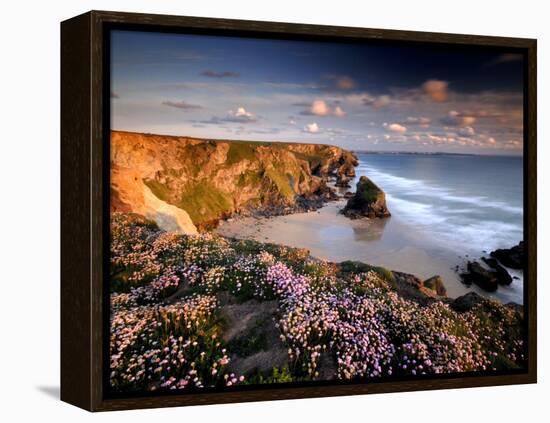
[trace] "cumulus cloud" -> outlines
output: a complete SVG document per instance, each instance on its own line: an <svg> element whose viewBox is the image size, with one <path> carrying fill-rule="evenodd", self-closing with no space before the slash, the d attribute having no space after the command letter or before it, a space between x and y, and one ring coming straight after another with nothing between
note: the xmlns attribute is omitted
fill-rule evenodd
<svg viewBox="0 0 550 423"><path fill-rule="evenodd" d="M166 106L167 106L184 110L202 109L202 106L194 104L191 104L184 101L163 101L162 104Z"/></svg>
<svg viewBox="0 0 550 423"><path fill-rule="evenodd" d="M388 131L395 132L401 134L405 133L407 130L408 129L404 126L398 123L393 123L387 124L389 123L384 123L383 125Z"/></svg>
<svg viewBox="0 0 550 423"><path fill-rule="evenodd" d="M319 133L320 129L317 123L313 122L313 123L308 124L304 127L303 131L307 133L314 134Z"/></svg>
<svg viewBox="0 0 550 423"><path fill-rule="evenodd" d="M467 137L475 135L475 131L473 127L469 126L465 126L467 127L460 128L457 133L461 136Z"/></svg>
<svg viewBox="0 0 550 423"><path fill-rule="evenodd" d="M456 126L461 127L472 126L476 121L476 116L469 114L461 113L454 110L450 110L447 116L446 116L441 119L441 123L448 126Z"/></svg>
<svg viewBox="0 0 550 423"><path fill-rule="evenodd" d="M319 89L326 91L348 91L353 89L356 87L356 83L352 77L345 75L336 75L330 74L322 76L322 80L319 85Z"/></svg>
<svg viewBox="0 0 550 423"><path fill-rule="evenodd" d="M326 101L322 100L314 100L310 105L307 103L296 103L293 105L302 106L306 105L310 107L309 108L300 112L301 115L316 116L324 117L329 116L344 117L346 114L341 106L337 106L333 109L328 105Z"/></svg>
<svg viewBox="0 0 550 423"><path fill-rule="evenodd" d="M355 83L353 79L347 76L341 76L336 79L336 87L342 90L349 90L354 88L355 87Z"/></svg>
<svg viewBox="0 0 550 423"><path fill-rule="evenodd" d="M238 123L245 124L257 122L258 119L256 115L248 111L243 107L239 107L235 110L229 110L226 116L222 117L214 116L208 120L203 120L194 123L205 124L219 124L228 122L231 123Z"/></svg>
<svg viewBox="0 0 550 423"><path fill-rule="evenodd" d="M324 100L315 100L311 105L310 110L311 114L321 116L325 116L329 114L330 114L330 109Z"/></svg>
<svg viewBox="0 0 550 423"><path fill-rule="evenodd" d="M409 116L404 122L404 124L411 125L417 125L423 128L425 128L429 127L431 123L431 119L430 118L421 116L422 117L413 117Z"/></svg>
<svg viewBox="0 0 550 423"><path fill-rule="evenodd" d="M226 116L226 121L241 122L243 123L254 122L257 120L255 115L252 113L248 111L243 107L238 107L236 111L230 110L229 110L227 118Z"/></svg>
<svg viewBox="0 0 550 423"><path fill-rule="evenodd" d="M334 110L334 115L338 117L343 117L347 114L346 113L340 106L336 106Z"/></svg>
<svg viewBox="0 0 550 423"><path fill-rule="evenodd" d="M367 106L371 106L376 109L384 108L390 104L391 98L389 95L373 96L367 94L367 95L364 96L362 100L363 104Z"/></svg>
<svg viewBox="0 0 550 423"><path fill-rule="evenodd" d="M448 82L446 81L432 79L425 82L422 86L423 92L428 95L430 99L436 102L443 102L447 100L448 96Z"/></svg>
<svg viewBox="0 0 550 423"><path fill-rule="evenodd" d="M206 70L202 72L201 71L201 75L206 77L215 78L217 78L238 77L239 75L238 73L230 71L220 71Z"/></svg>

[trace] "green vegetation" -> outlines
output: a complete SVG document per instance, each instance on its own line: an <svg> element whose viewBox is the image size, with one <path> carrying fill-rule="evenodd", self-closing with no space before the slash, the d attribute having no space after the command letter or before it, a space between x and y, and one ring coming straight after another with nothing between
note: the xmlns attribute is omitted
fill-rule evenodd
<svg viewBox="0 0 550 423"><path fill-rule="evenodd" d="M376 184L369 179L363 176L360 180L357 186L357 193L365 203L370 203L375 202L382 191L380 189Z"/></svg>
<svg viewBox="0 0 550 423"><path fill-rule="evenodd" d="M145 185L149 187L152 193L158 198L163 201L170 203L171 201L171 190L165 185L153 179L148 179L143 181Z"/></svg>
<svg viewBox="0 0 550 423"><path fill-rule="evenodd" d="M234 141L229 143L229 150L227 154L226 165L230 166L244 160L254 161L255 157L256 143L252 143L241 141Z"/></svg>
<svg viewBox="0 0 550 423"><path fill-rule="evenodd" d="M288 383L293 382L297 380L292 374L288 367L285 366L280 369L276 367L273 368L270 374L264 374L260 373L248 379L244 384L250 385L265 384Z"/></svg>
<svg viewBox="0 0 550 423"><path fill-rule="evenodd" d="M292 201L295 195L294 191L289 182L288 176L284 174L275 168L266 169L265 174L276 186L280 194L288 201Z"/></svg>
<svg viewBox="0 0 550 423"><path fill-rule="evenodd" d="M176 205L180 208L186 210L193 222L197 225L206 224L216 220L232 210L233 205L230 197L204 180L203 182L190 186L187 190L182 193L179 201Z"/></svg>
<svg viewBox="0 0 550 423"><path fill-rule="evenodd" d="M340 263L342 273L355 273L357 274L362 273L366 273L372 271L376 273L383 279L388 282L393 282L394 278L393 273L389 270L383 267L379 266L374 266L360 262L356 261L344 261Z"/></svg>

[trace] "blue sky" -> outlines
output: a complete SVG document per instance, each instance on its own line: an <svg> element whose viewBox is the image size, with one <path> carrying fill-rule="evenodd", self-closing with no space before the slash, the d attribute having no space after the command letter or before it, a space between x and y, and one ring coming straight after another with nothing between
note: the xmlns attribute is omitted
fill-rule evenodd
<svg viewBox="0 0 550 423"><path fill-rule="evenodd" d="M355 150L450 152L494 154L521 154L523 147L523 58L509 51L481 49L458 49L380 44L324 43L309 41L279 40L115 31L112 35L111 79L112 129L210 138L331 143Z"/></svg>

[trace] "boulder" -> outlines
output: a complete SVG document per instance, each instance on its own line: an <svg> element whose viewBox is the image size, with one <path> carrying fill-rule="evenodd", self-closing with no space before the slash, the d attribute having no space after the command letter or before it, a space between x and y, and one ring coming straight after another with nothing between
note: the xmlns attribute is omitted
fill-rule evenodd
<svg viewBox="0 0 550 423"><path fill-rule="evenodd" d="M342 213L349 218L354 219L366 217L371 218L378 218L389 217L390 213L386 206L385 193L375 184L371 180L365 176L362 176L357 184L355 195L349 199Z"/></svg>
<svg viewBox="0 0 550 423"><path fill-rule="evenodd" d="M397 271L393 271L393 280L390 285L400 296L408 300L414 301L423 306L430 304L436 300L436 293L430 289L426 289L420 279L413 275Z"/></svg>
<svg viewBox="0 0 550 423"><path fill-rule="evenodd" d="M436 275L428 279L423 282L424 287L425 287L434 291L435 291L438 296L446 296L447 292L442 280L442 278L438 275Z"/></svg>
<svg viewBox="0 0 550 423"><path fill-rule="evenodd" d="M456 298L455 300L450 303L450 307L454 310L458 312L466 312L472 309L476 305L484 301L484 300L481 296L474 292L469 293L464 295Z"/></svg>
<svg viewBox="0 0 550 423"><path fill-rule="evenodd" d="M525 259L524 242L520 241L518 245L513 247L509 249L498 249L490 253L491 257L493 257L500 261L504 266L514 269L525 269Z"/></svg>
<svg viewBox="0 0 550 423"><path fill-rule="evenodd" d="M473 283L477 285L483 289L490 292L496 291L498 287L498 283L497 278L495 272L492 272L486 269L478 262L474 261L475 262L468 262L467 267L468 272L461 275L464 281L469 284Z"/></svg>
<svg viewBox="0 0 550 423"><path fill-rule="evenodd" d="M510 285L512 282L512 278L506 269L498 263L498 261L494 258L487 258L483 257L482 260L489 266L493 269L498 283L501 285Z"/></svg>

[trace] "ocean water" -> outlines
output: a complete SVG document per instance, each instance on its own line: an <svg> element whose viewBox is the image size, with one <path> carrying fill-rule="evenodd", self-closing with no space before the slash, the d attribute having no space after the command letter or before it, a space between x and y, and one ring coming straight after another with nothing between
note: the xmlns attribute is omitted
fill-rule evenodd
<svg viewBox="0 0 550 423"><path fill-rule="evenodd" d="M523 157L452 155L374 154L358 153L359 163L354 185L361 175L367 175L386 192L388 206L394 219L415 227L418 233L430 239L436 249L450 250L458 255L476 258L497 248L509 248L523 239Z"/></svg>

